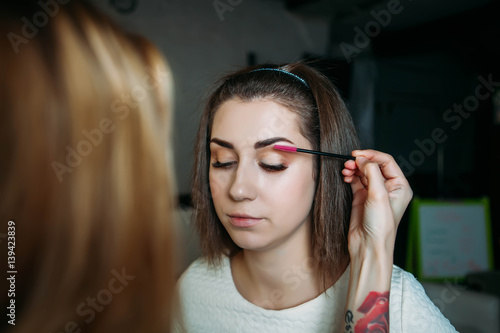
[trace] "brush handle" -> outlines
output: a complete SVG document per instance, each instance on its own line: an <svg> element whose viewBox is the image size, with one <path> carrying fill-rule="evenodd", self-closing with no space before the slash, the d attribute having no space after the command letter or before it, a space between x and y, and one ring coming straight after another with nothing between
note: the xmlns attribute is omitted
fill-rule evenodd
<svg viewBox="0 0 500 333"><path fill-rule="evenodd" d="M355 160L356 158L352 156L337 154L329 153L318 151L310 150L299 148L297 148L296 151L299 152L308 153L326 156L349 160Z"/></svg>
<svg viewBox="0 0 500 333"><path fill-rule="evenodd" d="M343 159L350 160L355 160L356 158L351 156L329 153L318 151L310 150L299 148L293 147L295 146L274 145L274 148L279 150L293 152L300 152L314 154Z"/></svg>

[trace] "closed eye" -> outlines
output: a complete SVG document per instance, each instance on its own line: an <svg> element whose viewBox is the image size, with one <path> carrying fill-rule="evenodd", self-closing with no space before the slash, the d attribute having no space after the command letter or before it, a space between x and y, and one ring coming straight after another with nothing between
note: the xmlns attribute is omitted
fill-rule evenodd
<svg viewBox="0 0 500 333"><path fill-rule="evenodd" d="M228 168L235 164L236 163L235 161L229 162L221 163L218 161L215 162L211 165L215 168Z"/></svg>
<svg viewBox="0 0 500 333"><path fill-rule="evenodd" d="M284 170L288 168L288 166L284 164L275 165L271 165L260 162L259 165L267 172L279 172Z"/></svg>

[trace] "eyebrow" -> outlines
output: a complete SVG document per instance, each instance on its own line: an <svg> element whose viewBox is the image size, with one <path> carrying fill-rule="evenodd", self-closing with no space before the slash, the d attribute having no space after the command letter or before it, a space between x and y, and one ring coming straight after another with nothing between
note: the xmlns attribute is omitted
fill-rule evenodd
<svg viewBox="0 0 500 333"><path fill-rule="evenodd" d="M234 146L230 143L224 140L223 140L216 138L212 138L210 141L210 143L215 143L223 147L227 148L232 149L234 150Z"/></svg>
<svg viewBox="0 0 500 333"><path fill-rule="evenodd" d="M258 149L263 148L277 142L283 141L288 142L292 144L294 144L293 142L283 137L275 137L271 138L256 142L254 146L254 149Z"/></svg>
<svg viewBox="0 0 500 333"><path fill-rule="evenodd" d="M254 149L260 149L270 145L274 143L282 141L294 144L293 142L286 138L282 137L272 137L274 138L270 138L256 142L254 145ZM214 143L226 148L235 150L234 149L234 145L227 141L219 139L220 138L212 138L209 143Z"/></svg>

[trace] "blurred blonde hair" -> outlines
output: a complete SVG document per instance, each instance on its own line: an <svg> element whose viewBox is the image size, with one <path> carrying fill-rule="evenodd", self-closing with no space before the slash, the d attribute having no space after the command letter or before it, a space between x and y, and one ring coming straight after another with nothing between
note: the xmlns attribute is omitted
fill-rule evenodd
<svg viewBox="0 0 500 333"><path fill-rule="evenodd" d="M171 72L157 49L143 38L124 33L94 8L80 2L74 1L60 7L58 13L26 43L19 44L17 54L7 38L0 39L0 76L4 82L0 91L0 165L0 221L2 233L7 233L7 221L14 220L16 229L16 325L8 332L52 332L78 326L84 332L163 332L168 325L170 301L175 280L172 250L172 222L174 184L170 130L172 87ZM4 14L0 27L3 36L13 32L21 33L22 23L20 16ZM7 238L2 240L2 252L6 253ZM4 299L3 306L9 306L9 299Z"/></svg>

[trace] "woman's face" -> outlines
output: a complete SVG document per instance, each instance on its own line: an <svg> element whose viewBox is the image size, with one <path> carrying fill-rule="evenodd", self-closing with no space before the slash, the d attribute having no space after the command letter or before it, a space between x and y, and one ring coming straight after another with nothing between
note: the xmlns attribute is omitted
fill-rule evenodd
<svg viewBox="0 0 500 333"><path fill-rule="evenodd" d="M245 102L235 99L223 103L216 113L213 122L210 145L210 161L209 180L215 208L219 218L234 242L243 249L261 251L272 249L290 241L309 241L310 229L309 216L315 192L313 157L309 154L285 152L273 149L273 144L290 145L311 150L311 145L299 131L296 114L280 105L268 100Z"/></svg>

